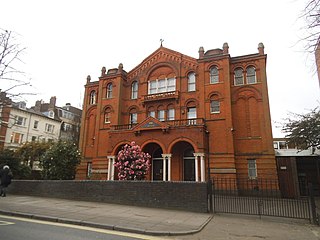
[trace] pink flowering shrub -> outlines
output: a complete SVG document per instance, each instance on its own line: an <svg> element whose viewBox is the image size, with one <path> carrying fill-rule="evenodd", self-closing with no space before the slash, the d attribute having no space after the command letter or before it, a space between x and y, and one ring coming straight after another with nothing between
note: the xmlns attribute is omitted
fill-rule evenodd
<svg viewBox="0 0 320 240"><path fill-rule="evenodd" d="M115 160L114 166L118 169L118 176L119 180L143 180L147 174L150 167L151 166L150 161L151 156L147 153L142 152L140 146L133 141L130 144L126 144L123 148L118 154Z"/></svg>

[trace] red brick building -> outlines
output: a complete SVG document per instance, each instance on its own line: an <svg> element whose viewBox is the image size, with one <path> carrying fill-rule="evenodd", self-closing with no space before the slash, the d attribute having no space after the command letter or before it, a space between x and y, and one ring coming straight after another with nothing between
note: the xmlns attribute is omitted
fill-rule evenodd
<svg viewBox="0 0 320 240"><path fill-rule="evenodd" d="M215 49L206 51L200 46L198 59L191 57L161 46L133 69L126 73L121 63L118 68L106 70L103 66L99 81L94 81L88 76L85 91L80 142L83 159L77 171L77 179L117 179L117 174L112 166L118 152L124 144L134 141L152 156L152 166L148 179L170 181L206 181L210 172L210 176L240 178L266 178L277 179L276 165L272 137L266 71L266 58L262 42L258 47L258 53L235 57L230 57L228 44L224 43L222 49Z"/></svg>

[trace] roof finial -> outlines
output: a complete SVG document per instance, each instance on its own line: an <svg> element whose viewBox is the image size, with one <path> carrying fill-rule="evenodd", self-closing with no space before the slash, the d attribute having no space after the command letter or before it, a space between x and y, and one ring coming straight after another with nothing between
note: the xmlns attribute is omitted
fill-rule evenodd
<svg viewBox="0 0 320 240"><path fill-rule="evenodd" d="M162 47L162 43L164 40L165 39L160 39L161 45L160 47Z"/></svg>

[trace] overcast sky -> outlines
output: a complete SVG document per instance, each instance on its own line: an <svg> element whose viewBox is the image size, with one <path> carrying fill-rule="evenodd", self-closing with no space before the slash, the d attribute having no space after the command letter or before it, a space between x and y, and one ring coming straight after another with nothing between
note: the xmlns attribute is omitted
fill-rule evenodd
<svg viewBox="0 0 320 240"><path fill-rule="evenodd" d="M39 95L27 97L29 108L37 100L48 102L51 96L56 96L59 107L69 102L76 107L82 106L84 87L87 75L91 75L93 81L97 80L104 65L107 69L117 67L122 62L127 73L160 46L160 38L164 39L163 45L168 48L198 59L198 50L201 45L205 50L221 48L224 42L228 42L230 55L234 57L258 52L258 43L264 42L267 59L267 73L271 114L273 122L273 136L277 137L282 135L275 123L286 117L288 112L303 113L320 105L320 90L314 64L314 56L304 52L304 43L299 40L304 36L303 19L299 18L305 5L305 0L201 0L194 1L186 0L144 0L117 0L92 0L88 1L76 0L54 0L49 1L23 0L0 0L1 11L0 16L0 28L10 30L19 33L21 42L28 49L22 59L25 61L24 70L31 79L33 90Z"/></svg>

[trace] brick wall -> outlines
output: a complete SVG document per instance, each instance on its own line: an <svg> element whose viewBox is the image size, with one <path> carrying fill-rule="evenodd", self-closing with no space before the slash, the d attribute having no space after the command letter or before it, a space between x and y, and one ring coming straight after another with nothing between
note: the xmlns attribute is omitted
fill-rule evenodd
<svg viewBox="0 0 320 240"><path fill-rule="evenodd" d="M9 194L23 195L44 197L69 199L74 200L100 202L140 206L158 208L162 208L182 210L197 212L207 212L208 207L207 194L207 183L185 182L159 182L137 181L73 181L53 180L49 181L39 180L14 180L7 190Z"/></svg>

